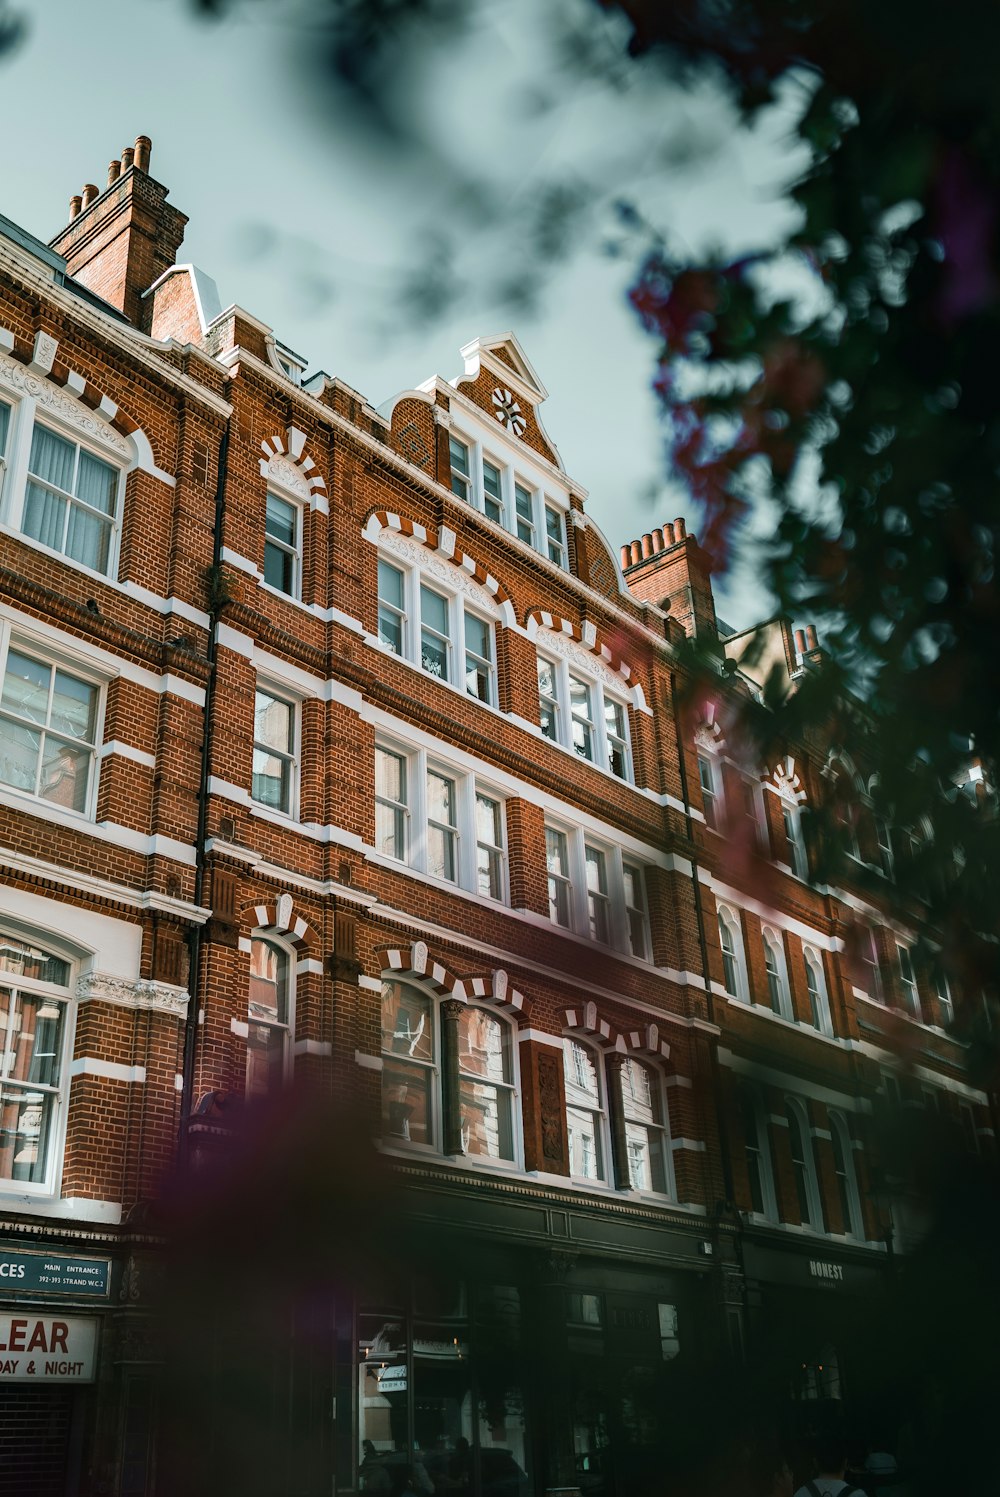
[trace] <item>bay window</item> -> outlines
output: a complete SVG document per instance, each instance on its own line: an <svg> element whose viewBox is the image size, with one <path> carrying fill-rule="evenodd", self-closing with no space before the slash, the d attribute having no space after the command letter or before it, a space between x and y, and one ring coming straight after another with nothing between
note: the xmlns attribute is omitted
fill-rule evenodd
<svg viewBox="0 0 1000 1497"><path fill-rule="evenodd" d="M537 674L539 698L539 723L543 736L569 750L588 762L607 769L616 778L631 782L633 778L626 703L605 686L601 680L570 668L566 661L554 659L539 651L537 655Z"/></svg>
<svg viewBox="0 0 1000 1497"><path fill-rule="evenodd" d="M496 651L493 619L486 616L490 607L484 603L483 612L464 598L458 589L463 580L456 575L455 592L449 589L446 579L439 588L424 581L416 567L405 567L380 556L377 569L377 613L379 642L384 648L418 666L439 681L447 683L488 705L496 705Z"/></svg>
<svg viewBox="0 0 1000 1497"><path fill-rule="evenodd" d="M0 934L0 1183L53 1188L60 1117L66 1098L64 1059L68 1038L71 966L68 961L30 940L3 929Z"/></svg>
<svg viewBox="0 0 1000 1497"><path fill-rule="evenodd" d="M8 638L1 654L3 670L0 692L0 783L30 796L84 814L93 814L98 736L101 724L102 690L98 684L48 658L35 646Z"/></svg>
<svg viewBox="0 0 1000 1497"><path fill-rule="evenodd" d="M375 746L375 847L378 854L445 882L499 901L507 900L506 813L503 798L477 783L474 776L435 762L426 752L386 741Z"/></svg>

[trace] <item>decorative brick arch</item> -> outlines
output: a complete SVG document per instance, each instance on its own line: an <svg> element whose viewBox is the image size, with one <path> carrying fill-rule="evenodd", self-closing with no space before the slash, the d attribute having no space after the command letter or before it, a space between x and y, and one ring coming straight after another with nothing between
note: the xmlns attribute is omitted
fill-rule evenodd
<svg viewBox="0 0 1000 1497"><path fill-rule="evenodd" d="M501 1008L509 1012L517 1019L527 1019L529 1015L529 1006L523 994L511 985L508 972L502 968L497 968L485 976L467 977L462 984L467 1001L481 1002Z"/></svg>
<svg viewBox="0 0 1000 1497"><path fill-rule="evenodd" d="M382 971L390 970L402 977L413 977L424 983L442 996L449 996L464 1000L465 996L462 984L455 974L441 964L431 959L426 943L417 940L408 948L381 948L377 953Z"/></svg>
<svg viewBox="0 0 1000 1497"><path fill-rule="evenodd" d="M316 958L320 958L322 946L319 935L304 917L296 914L291 894L283 893L272 904L257 904L247 907L251 911L255 929L272 932L287 939L301 950Z"/></svg>
<svg viewBox="0 0 1000 1497"><path fill-rule="evenodd" d="M660 1037L657 1025L652 1022L640 1028L627 1030L621 1035L622 1043L620 1047L627 1053L663 1060L669 1059L670 1045Z"/></svg>
<svg viewBox="0 0 1000 1497"><path fill-rule="evenodd" d="M301 486L302 497L307 497L315 508L327 508L326 485L315 461L306 449L306 434L292 425L283 432L261 441L262 457L260 461L260 471L263 478L273 477L294 490ZM295 471L282 479L282 465Z"/></svg>
<svg viewBox="0 0 1000 1497"><path fill-rule="evenodd" d="M497 579L481 564L458 546L455 533L446 526L438 528L427 526L394 512L381 510L370 513L362 534L370 541L376 543L381 532L387 531L408 537L468 575L489 593L498 606L506 624L515 624L515 615L509 595Z"/></svg>
<svg viewBox="0 0 1000 1497"><path fill-rule="evenodd" d="M611 648L602 632L592 623L577 624L537 607L529 610L526 619L526 627L533 635L540 627L568 637L602 662L635 691L641 693L641 689L633 678L632 668Z"/></svg>
<svg viewBox="0 0 1000 1497"><path fill-rule="evenodd" d="M588 1001L579 1007L565 1010L566 1028L572 1035L591 1040L605 1051L624 1049L624 1042L618 1030L600 1014L595 1002Z"/></svg>
<svg viewBox="0 0 1000 1497"><path fill-rule="evenodd" d="M806 802L807 796L795 767L795 761L792 755L787 755L775 765L770 777L780 798L794 806Z"/></svg>
<svg viewBox="0 0 1000 1497"><path fill-rule="evenodd" d="M17 392L25 393L54 408L55 412L92 435L102 435L97 423L108 431L108 440L115 444L123 437L130 445L135 467L154 476L173 488L177 479L157 466L148 436L135 420L120 409L115 401L89 379L58 359L59 341L52 335L39 329L31 346L0 325L0 389L6 383ZM119 448L120 457L129 457L129 447ZM91 411L97 422L87 417Z"/></svg>

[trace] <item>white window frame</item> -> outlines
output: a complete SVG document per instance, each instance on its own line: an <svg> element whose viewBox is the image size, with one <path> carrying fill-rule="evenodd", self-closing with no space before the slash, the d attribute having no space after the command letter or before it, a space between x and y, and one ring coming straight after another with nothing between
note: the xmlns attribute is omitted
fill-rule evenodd
<svg viewBox="0 0 1000 1497"><path fill-rule="evenodd" d="M950 1028L954 1021L955 1014L954 1005L949 982L946 974L939 970L935 973L934 982L935 996L938 1004L940 1027L944 1029Z"/></svg>
<svg viewBox="0 0 1000 1497"><path fill-rule="evenodd" d="M269 480L265 498L264 564L262 572L263 585L276 595L298 601L302 600L303 571L304 567L304 506L301 501L282 489L281 485ZM294 539L291 545L269 535L267 529L267 501L273 499L292 511L294 519ZM292 559L292 585L290 591L266 580L268 545Z"/></svg>
<svg viewBox="0 0 1000 1497"><path fill-rule="evenodd" d="M551 668L555 689L555 697L539 697L539 726L546 741L555 744L578 759L623 784L634 784L634 771L629 714L630 705L627 686L619 693L611 689L598 677L587 672L584 665L576 663L571 667L569 662L536 646L537 659ZM611 749L620 741L615 733L609 735L607 727L607 706L610 702L623 708L625 775L616 775L610 767ZM574 724L579 724L589 733L593 751L592 757L579 753L574 744ZM573 681L587 688L588 714L574 712L571 685ZM556 706L554 717L555 735L550 734L541 729L542 701Z"/></svg>
<svg viewBox="0 0 1000 1497"><path fill-rule="evenodd" d="M751 1212L771 1222L779 1220L775 1188L773 1150L769 1129L769 1118L758 1087L747 1081L740 1081L741 1117L743 1125L745 1151L748 1157L753 1152L757 1157L762 1210L759 1214L753 1204L751 1187ZM752 1117L756 1138L756 1148L752 1150L747 1139L746 1122L748 1116Z"/></svg>
<svg viewBox="0 0 1000 1497"><path fill-rule="evenodd" d="M550 818L545 822L547 878L566 890L568 921L564 923L553 918L550 896L550 918L556 927L567 929L603 947L645 960L651 960L647 902L645 898L646 866L619 846L606 842L575 826ZM608 940L604 941L593 935L591 903L595 893L587 883L588 850L603 857L606 885L604 892L597 891L608 921ZM634 952L630 915L639 913L639 907L627 905L624 869L626 864L639 875L644 902L641 912L644 921L645 953ZM565 874L553 874L549 869L549 837L550 833L565 839L567 870Z"/></svg>
<svg viewBox="0 0 1000 1497"><path fill-rule="evenodd" d="M251 1008L249 990L247 998L247 1068L249 1072L250 1032L254 1026L282 1035L280 1068L281 1072L281 1085L287 1085L292 1077L295 1024L295 985L297 956L287 943L279 938L273 932L259 929L251 934L251 964L253 957L252 947L259 942L277 953L285 962L285 1018L276 1021L254 1016Z"/></svg>
<svg viewBox="0 0 1000 1497"><path fill-rule="evenodd" d="M382 975L382 984L396 984L414 989L426 1003L431 1032L431 1060L425 1061L404 1056L404 1065L415 1067L431 1077L428 1092L428 1142L422 1143L406 1138L401 1134L381 1132L382 1143L391 1147L402 1147L426 1154L440 1154L443 1146L442 1087L443 1067L441 1023L438 998L419 982L391 970ZM397 1052L385 1050L381 1035L381 1016L380 1012L380 1056L383 1062L382 1075L384 1086L386 1057L392 1058Z"/></svg>
<svg viewBox="0 0 1000 1497"><path fill-rule="evenodd" d="M837 1177L842 1213L845 1203L847 1207L847 1219L844 1224L845 1234L857 1240L864 1240L863 1216L854 1155L854 1145L847 1119L839 1112L830 1109L828 1113L830 1126L834 1173ZM843 1172L837 1168L837 1151L839 1145L844 1166Z"/></svg>
<svg viewBox="0 0 1000 1497"><path fill-rule="evenodd" d="M16 394L5 388L0 393L0 399L11 409L6 445L6 453L0 465L0 528L14 534L25 544L89 576L114 583L118 580L124 505L127 475L136 467L135 456L125 459L120 451L102 443L99 428L88 411L91 427L85 434L70 421L64 421L31 393ZM110 533L106 571L94 568L26 534L22 528L29 476L28 468L34 429L36 423L116 470L117 480L113 513L109 517ZM59 390L60 400L74 399L68 391Z"/></svg>
<svg viewBox="0 0 1000 1497"><path fill-rule="evenodd" d="M642 960L651 960L651 944L645 870L642 864L622 854L624 904L626 925L631 954ZM639 904L630 903L628 899L630 875L633 888L638 894Z"/></svg>
<svg viewBox="0 0 1000 1497"><path fill-rule="evenodd" d="M803 835L803 828L801 812L798 806L794 805L783 798L780 803L787 844L789 849L790 864L793 874L802 880L806 880L808 875L808 864Z"/></svg>
<svg viewBox="0 0 1000 1497"><path fill-rule="evenodd" d="M459 588L436 574L432 577L412 562L405 560L387 548L378 552L378 567L386 566L403 577L402 608L383 599L381 587L377 586L377 616L384 610L400 618L402 649L398 652L376 625L376 638L379 648L409 663L438 683L458 692L467 699L497 709L497 635L498 617L464 597ZM425 629L444 646L447 676L438 675L423 665L423 638ZM425 591L445 602L447 626L444 634L436 626L424 622L422 603ZM466 621L470 616L486 626L490 655L487 659L469 648ZM484 664L488 695L485 700L468 686L468 658L471 654L478 667Z"/></svg>
<svg viewBox="0 0 1000 1497"><path fill-rule="evenodd" d="M287 808L272 806L253 794L253 771L251 763L250 797L252 808L257 812L293 821L298 819L299 807L301 764L301 700L288 692L283 686L274 684L264 676L256 679L253 708L252 752L266 752L289 763L289 804ZM287 750L276 750L256 739L257 698L261 695L290 708L291 748Z"/></svg>
<svg viewBox="0 0 1000 1497"><path fill-rule="evenodd" d="M589 1187L611 1185L611 1140L608 1116L607 1089L603 1054L597 1049L574 1036L564 1038L564 1082L566 1094L566 1119L570 1177L574 1182ZM598 1175L574 1174L572 1131L569 1115L571 1107L576 1112L587 1112L593 1121L595 1143L600 1152ZM584 1091L583 1083L573 1081L573 1076L579 1076L574 1046L589 1059L596 1075L598 1104L594 1106L590 1099L580 1105L571 1101L571 1087L576 1083Z"/></svg>
<svg viewBox="0 0 1000 1497"><path fill-rule="evenodd" d="M923 1018L917 981L912 959L912 953L909 946L897 940L896 944L897 956L897 966L901 992L903 996L904 1010L910 1017L922 1022Z"/></svg>
<svg viewBox="0 0 1000 1497"><path fill-rule="evenodd" d="M3 935L40 949L70 967L66 985L50 983L8 972L0 972L0 986L49 998L63 1005L63 1018L58 1059L58 1083L46 1085L44 1090L53 1100L46 1159L42 1179L35 1181L0 1178L0 1198L13 1195L23 1198L52 1199L58 1196L62 1180L71 1083L70 1064L74 1051L77 1016L76 985L81 965L79 957L46 931L5 918L2 922Z"/></svg>
<svg viewBox="0 0 1000 1497"><path fill-rule="evenodd" d="M741 919L738 911L727 905L721 903L717 909L720 944L722 950L724 971L727 951L723 938L723 926L728 931L731 941L731 949L728 954L732 957L736 991L732 993L724 977L723 987L726 995L735 1001L748 1005L750 1000L747 965Z"/></svg>
<svg viewBox="0 0 1000 1497"><path fill-rule="evenodd" d="M498 442L498 433L491 427L487 438L472 434L465 429L451 428L449 432L449 485L453 494L479 512L488 523L495 524L563 570L567 570L566 516L569 512L568 496L563 501L553 493L551 485L531 472L532 462L521 453L507 457ZM489 464L499 472L500 518L496 520L487 513L487 503L497 503L495 497L486 493L483 463ZM451 442L459 443L468 453L468 474L463 474L453 461ZM518 512L516 486L530 497L531 519L522 511ZM532 531L530 541L520 534L518 519ZM557 538L550 528L549 515L555 517L559 533Z"/></svg>
<svg viewBox="0 0 1000 1497"><path fill-rule="evenodd" d="M26 807L42 806L55 809L73 819L93 822L96 816L109 679L78 660L71 654L56 650L0 621L0 695L6 678L10 650L20 651L40 664L63 672L98 692L86 806L81 810L0 780L0 796L15 798ZM0 706L0 718L7 720L8 710ZM55 730L54 736L61 738L71 736ZM39 731L49 732L47 725Z"/></svg>
<svg viewBox="0 0 1000 1497"><path fill-rule="evenodd" d="M768 986L768 994L771 1012L793 1023L794 1015L784 942L780 931L765 925L762 930L765 964Z"/></svg>
<svg viewBox="0 0 1000 1497"><path fill-rule="evenodd" d="M750 828L750 848L757 853L765 856L768 852L766 822L763 798L763 792L759 777L744 769L738 769L742 802L741 811Z"/></svg>
<svg viewBox="0 0 1000 1497"><path fill-rule="evenodd" d="M375 858L387 866L405 867L428 878L440 887L463 889L495 904L508 905L510 897L509 854L507 839L506 795L485 779L449 764L445 758L380 734L376 741L375 750L397 757L405 763L407 801L398 805L407 827L405 858L394 857L373 846ZM456 879L443 878L429 871L428 832L430 825L427 778L430 773L442 776L453 783L455 790L455 820L452 829L454 835ZM478 796L499 804L502 843L492 849L498 856L502 896L498 900L480 892L478 881L478 854L480 843L477 831L476 804ZM386 797L377 797L382 804L391 804Z"/></svg>
<svg viewBox="0 0 1000 1497"><path fill-rule="evenodd" d="M519 1169L523 1167L523 1143L520 1123L518 1053L519 1048L514 1027L507 1018L488 1005L471 1004L466 1005L465 1014L481 1013L500 1026L510 1080L501 1082L492 1078L479 1076L462 1068L462 1051L459 1045L457 1064L460 1098L462 1081L482 1082L505 1094L509 1111L509 1121L511 1157L469 1153L463 1144L462 1158L474 1167L481 1165L495 1169Z"/></svg>
<svg viewBox="0 0 1000 1497"><path fill-rule="evenodd" d="M626 1055L619 1064L623 1131L625 1136L626 1156L624 1166L632 1193L676 1200L677 1196L673 1164L670 1127L666 1091L661 1070L651 1061L639 1056ZM647 1134L647 1151L649 1147L649 1134L658 1133L663 1177L663 1188L659 1189L653 1184L650 1166L650 1186L636 1186L633 1177L633 1153L630 1148L629 1127ZM660 1120L648 1123L627 1117L626 1085L634 1098L634 1088L631 1080L634 1068L638 1068L648 1076L652 1111Z"/></svg>
<svg viewBox="0 0 1000 1497"><path fill-rule="evenodd" d="M813 1026L826 1035L832 1037L834 1032L824 965L820 952L811 946L803 946L803 961ZM815 982L810 983L810 975L814 976Z"/></svg>
<svg viewBox="0 0 1000 1497"><path fill-rule="evenodd" d="M888 879L894 876L894 857L890 827L885 817L873 816L879 860L882 872Z"/></svg>
<svg viewBox="0 0 1000 1497"><path fill-rule="evenodd" d="M886 1001L885 986L879 949L874 929L870 926L866 925L862 927L861 947L861 960L869 976L869 988L867 994L870 1000L884 1006Z"/></svg>
<svg viewBox="0 0 1000 1497"><path fill-rule="evenodd" d="M720 832L724 824L725 816L725 799L720 765L716 755L702 746L698 746L696 755L703 814L706 827L710 830Z"/></svg>
<svg viewBox="0 0 1000 1497"><path fill-rule="evenodd" d="M808 1220L801 1222L802 1226L818 1232L824 1231L824 1222L815 1155L812 1126L807 1113L800 1099L786 1095L784 1099L786 1121L795 1116L803 1149L803 1158L801 1162L808 1215ZM798 1183L796 1179L796 1202L800 1206ZM792 1152L793 1174L796 1168L794 1152ZM791 1150L791 1128L789 1123L789 1145Z"/></svg>

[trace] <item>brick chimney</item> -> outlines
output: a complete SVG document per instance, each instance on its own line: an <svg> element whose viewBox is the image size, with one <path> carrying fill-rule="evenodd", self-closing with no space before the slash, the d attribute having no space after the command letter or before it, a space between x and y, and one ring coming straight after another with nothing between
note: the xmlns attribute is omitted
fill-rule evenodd
<svg viewBox="0 0 1000 1497"><path fill-rule="evenodd" d="M709 557L699 546L695 537L687 534L684 519L678 518L621 547L621 565L629 589L637 599L660 606L684 628L686 635L705 640L718 638Z"/></svg>
<svg viewBox="0 0 1000 1497"><path fill-rule="evenodd" d="M150 314L150 305L141 301L141 294L175 262L188 218L166 202L168 190L149 175L151 140L143 135L108 166L107 185L102 191L92 182L70 200L70 222L51 240L51 247L66 258L69 275L123 312L134 326L145 329L144 318Z"/></svg>

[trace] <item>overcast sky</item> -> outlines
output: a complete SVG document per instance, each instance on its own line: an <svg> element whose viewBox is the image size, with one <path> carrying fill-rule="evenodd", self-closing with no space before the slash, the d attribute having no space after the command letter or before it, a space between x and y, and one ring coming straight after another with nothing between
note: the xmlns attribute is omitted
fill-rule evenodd
<svg viewBox="0 0 1000 1497"><path fill-rule="evenodd" d="M346 380L375 405L437 372L450 379L460 370L459 347L473 337L513 328L551 395L540 413L570 475L589 492L588 508L615 546L680 513L696 528L697 516L665 479L655 403L649 388L656 350L625 302L635 256L608 257L604 247L615 231L614 200L624 195L681 247L720 243L736 250L767 242L788 219L780 188L791 170L780 117L739 132L724 101L710 87L688 96L628 64L622 88L568 77L541 22L539 0L467 0L470 24L459 42L416 57L396 95L398 117L429 150L415 153L352 128L353 113L325 85L314 61L322 42L312 19L326 9L319 0L238 0L221 21L205 21L186 0L13 0L29 24L23 44L0 59L8 137L0 211L45 240L66 221L69 198L89 180L104 188L108 161L143 132L153 139L151 171L190 220L181 254L217 280L223 305L238 301L317 367ZM505 304L499 289L523 283L521 224L537 194L562 181L586 204L534 309ZM433 320L416 319L399 301L413 265L439 265L447 295ZM722 587L721 612L736 626L766 615L770 603L744 571ZM597 12L591 0L546 0L589 24Z"/></svg>

